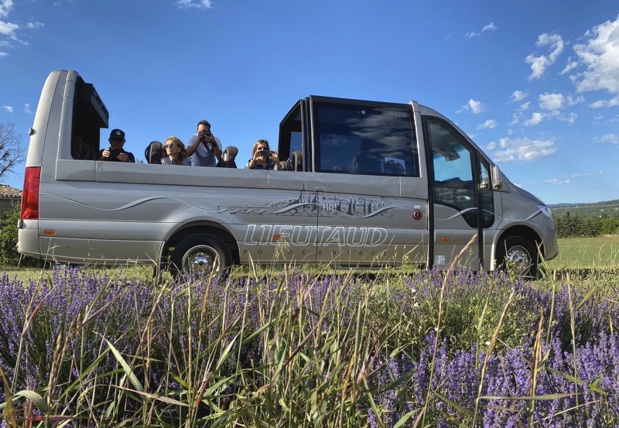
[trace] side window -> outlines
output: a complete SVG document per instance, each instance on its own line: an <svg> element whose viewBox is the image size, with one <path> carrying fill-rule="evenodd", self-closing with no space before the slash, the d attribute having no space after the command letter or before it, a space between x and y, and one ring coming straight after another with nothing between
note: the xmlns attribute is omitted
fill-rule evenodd
<svg viewBox="0 0 619 428"><path fill-rule="evenodd" d="M300 171L304 171L303 150L303 145L302 102L298 102L291 110L280 124L278 150L279 157L281 162L280 169Z"/></svg>
<svg viewBox="0 0 619 428"><path fill-rule="evenodd" d="M490 178L490 166L485 160L479 162L480 174L480 182L479 187L481 194L481 200L483 212L482 214L483 220L483 226L484 228L492 226L495 220L494 199Z"/></svg>
<svg viewBox="0 0 619 428"><path fill-rule="evenodd" d="M92 84L85 83L81 76L76 83L76 89L74 99L72 126L71 154L74 159L94 160L95 156L99 149L100 139L100 129L108 127L109 114L106 108Z"/></svg>
<svg viewBox="0 0 619 428"><path fill-rule="evenodd" d="M317 102L314 105L314 136L317 159L317 172L404 176L419 176L417 144L414 137L412 113L407 105L379 106L346 105L334 103Z"/></svg>
<svg viewBox="0 0 619 428"><path fill-rule="evenodd" d="M455 129L440 121L427 120L427 137L430 143L433 162L434 177L433 188L435 203L446 205L458 210L468 224L472 227L477 227L477 191L482 192L483 226L488 227L494 223L494 215L492 191L489 185L489 166L484 162L479 162L474 150Z"/></svg>

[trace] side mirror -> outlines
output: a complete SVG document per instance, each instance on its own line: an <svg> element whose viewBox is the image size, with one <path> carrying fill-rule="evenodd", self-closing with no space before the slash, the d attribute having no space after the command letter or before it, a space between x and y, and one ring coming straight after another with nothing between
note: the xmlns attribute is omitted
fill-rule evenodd
<svg viewBox="0 0 619 428"><path fill-rule="evenodd" d="M498 166L494 165L491 167L491 171L492 189L494 190L498 190L502 189L501 171L500 170Z"/></svg>

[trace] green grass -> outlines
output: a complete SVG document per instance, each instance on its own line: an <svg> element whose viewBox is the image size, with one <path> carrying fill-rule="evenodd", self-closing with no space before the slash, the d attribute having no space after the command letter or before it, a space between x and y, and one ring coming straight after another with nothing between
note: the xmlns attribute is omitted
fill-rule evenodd
<svg viewBox="0 0 619 428"><path fill-rule="evenodd" d="M581 238L567 238L559 239L559 256L555 259L547 262L547 266L550 271L557 270L566 271L564 270L619 269L619 235L608 235L603 237ZM31 279L35 280L44 279L50 275L50 270L38 267L32 267L18 268L14 266L6 266L0 265L0 271L5 272L12 278L16 276L22 280ZM128 266L122 268L123 273L128 276L147 281L152 278L153 273L151 267ZM233 276L262 276L273 269L266 266L239 266L233 272ZM314 275L329 273L345 274L349 269L334 269L325 265L313 266L308 265L301 268L304 272ZM114 274L110 272L117 272L119 268L105 267L89 267L94 272ZM397 273L402 273L402 268L392 270ZM403 268L408 272L417 270L412 268Z"/></svg>
<svg viewBox="0 0 619 428"><path fill-rule="evenodd" d="M606 269L619 267L619 236L613 235L609 235L602 237L580 238L569 238L559 239L559 256L555 259L547 263L550 270L569 269Z"/></svg>

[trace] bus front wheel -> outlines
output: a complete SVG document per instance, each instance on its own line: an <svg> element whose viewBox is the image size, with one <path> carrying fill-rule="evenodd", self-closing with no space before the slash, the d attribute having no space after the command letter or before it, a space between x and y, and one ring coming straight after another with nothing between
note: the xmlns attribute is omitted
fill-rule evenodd
<svg viewBox="0 0 619 428"><path fill-rule="evenodd" d="M519 236L510 236L500 241L497 253L497 261L499 268L509 273L519 277L530 278L537 278L538 272L538 252L534 244L527 239Z"/></svg>

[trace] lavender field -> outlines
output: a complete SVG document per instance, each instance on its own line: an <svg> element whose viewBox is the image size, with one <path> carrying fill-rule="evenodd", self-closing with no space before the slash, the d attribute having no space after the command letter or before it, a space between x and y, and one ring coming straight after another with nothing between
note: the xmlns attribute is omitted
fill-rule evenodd
<svg viewBox="0 0 619 428"><path fill-rule="evenodd" d="M352 271L344 275L308 274L292 269L274 270L260 277L222 278L188 278L182 281L133 279L120 273L113 276L76 269L54 269L47 280L20 280L4 274L0 279L0 427L27 426L199 426L276 427L281 426L412 427L522 427L619 427L619 336L616 329L619 318L617 271L610 270L590 273L585 277L574 277L565 272L532 282L501 275L475 274L467 271L403 273L391 270L368 276Z"/></svg>

